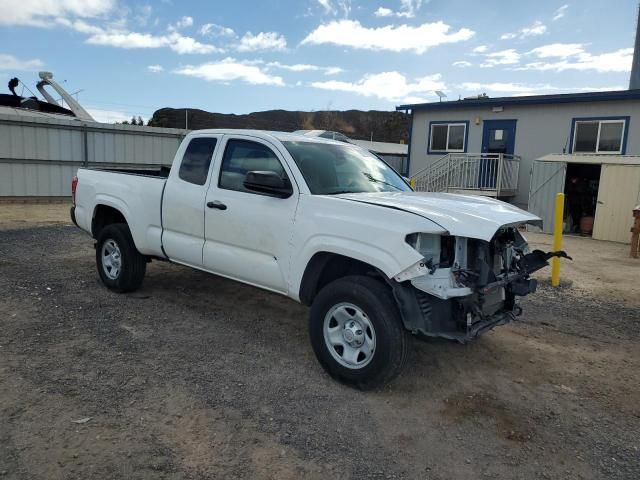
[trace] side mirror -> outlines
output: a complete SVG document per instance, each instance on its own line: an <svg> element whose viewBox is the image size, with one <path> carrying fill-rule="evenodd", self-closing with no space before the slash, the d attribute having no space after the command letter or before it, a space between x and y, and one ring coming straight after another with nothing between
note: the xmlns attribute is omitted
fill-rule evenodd
<svg viewBox="0 0 640 480"><path fill-rule="evenodd" d="M280 198L289 198L293 193L293 189L289 180L285 178L281 178L276 172L270 171L251 171L246 174L243 184L246 189L267 195Z"/></svg>

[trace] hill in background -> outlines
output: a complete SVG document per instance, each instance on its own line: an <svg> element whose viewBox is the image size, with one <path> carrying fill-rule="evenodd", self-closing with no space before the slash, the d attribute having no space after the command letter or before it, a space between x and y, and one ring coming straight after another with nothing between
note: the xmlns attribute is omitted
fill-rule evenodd
<svg viewBox="0 0 640 480"><path fill-rule="evenodd" d="M361 111L357 110L339 111L323 111L311 112L276 110L257 112L241 115L214 113L196 109L181 109L163 108L155 112L149 122L149 126L172 128L185 128L185 110L187 111L189 129L226 128L272 130L289 132L304 129L316 129L338 131L354 139L370 140L372 135L374 141L399 143L408 141L409 116L404 113L389 111Z"/></svg>

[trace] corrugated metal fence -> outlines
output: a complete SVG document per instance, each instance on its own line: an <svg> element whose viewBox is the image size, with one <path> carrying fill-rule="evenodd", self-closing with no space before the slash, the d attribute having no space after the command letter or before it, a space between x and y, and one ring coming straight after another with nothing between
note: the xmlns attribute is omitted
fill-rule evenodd
<svg viewBox="0 0 640 480"><path fill-rule="evenodd" d="M69 196L71 179L79 166L125 167L141 169L156 169L163 165L170 165L184 135L184 130L161 128L93 123L45 117L40 118L18 119L14 116L0 114L0 197L48 197Z"/></svg>

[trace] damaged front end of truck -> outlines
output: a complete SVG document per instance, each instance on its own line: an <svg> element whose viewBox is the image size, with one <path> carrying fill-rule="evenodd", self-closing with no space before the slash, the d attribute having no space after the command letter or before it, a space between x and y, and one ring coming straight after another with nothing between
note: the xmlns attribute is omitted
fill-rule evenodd
<svg viewBox="0 0 640 480"><path fill-rule="evenodd" d="M393 290L406 328L417 334L451 339L464 343L497 326L514 320L523 312L516 299L536 291L537 281L529 276L534 272L548 265L548 260L554 257L571 258L563 251L545 253L539 250L530 251L526 241L516 224L501 226L489 241L481 239L430 233L416 233L406 236L406 242L424 258L394 277Z"/></svg>

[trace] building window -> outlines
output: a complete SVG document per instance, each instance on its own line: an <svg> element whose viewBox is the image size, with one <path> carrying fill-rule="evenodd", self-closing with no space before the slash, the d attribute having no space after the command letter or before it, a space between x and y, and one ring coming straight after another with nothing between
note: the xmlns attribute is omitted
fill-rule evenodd
<svg viewBox="0 0 640 480"><path fill-rule="evenodd" d="M429 148L429 152L462 152L466 151L466 144L467 122L462 123L432 123L430 129Z"/></svg>
<svg viewBox="0 0 640 480"><path fill-rule="evenodd" d="M627 120L623 119L613 119L609 120L575 120L574 132L573 153L592 153L615 154L623 153L625 138Z"/></svg>

